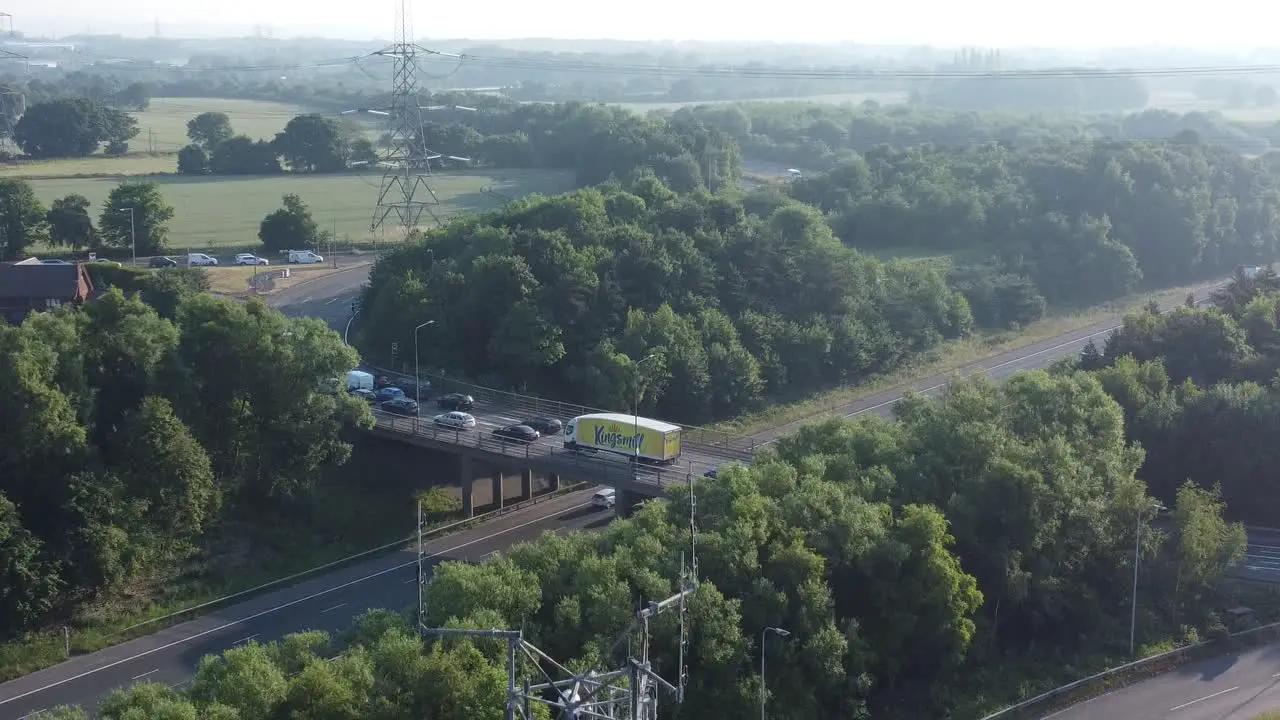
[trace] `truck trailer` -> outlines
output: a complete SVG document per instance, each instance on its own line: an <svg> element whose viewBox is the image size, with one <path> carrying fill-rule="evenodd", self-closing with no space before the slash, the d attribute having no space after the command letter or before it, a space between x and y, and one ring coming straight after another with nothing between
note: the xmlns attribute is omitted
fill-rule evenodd
<svg viewBox="0 0 1280 720"><path fill-rule="evenodd" d="M616 413L600 413L579 416L570 420L564 429L564 447L571 451L592 453L604 451L636 459L647 463L668 464L674 461L681 455L680 426L652 419Z"/></svg>

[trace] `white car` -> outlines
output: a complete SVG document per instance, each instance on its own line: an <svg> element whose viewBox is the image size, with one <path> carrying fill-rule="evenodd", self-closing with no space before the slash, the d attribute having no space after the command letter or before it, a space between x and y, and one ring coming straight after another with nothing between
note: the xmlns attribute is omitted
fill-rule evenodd
<svg viewBox="0 0 1280 720"><path fill-rule="evenodd" d="M603 487L594 494L591 501L595 507L608 509L613 508L615 504L616 492L614 488L610 487Z"/></svg>
<svg viewBox="0 0 1280 720"><path fill-rule="evenodd" d="M454 411L435 416L434 421L436 424L459 429L470 429L476 427L476 419L471 415L463 412Z"/></svg>
<svg viewBox="0 0 1280 720"><path fill-rule="evenodd" d="M218 265L218 260L204 253L189 253L187 257L189 266L214 266Z"/></svg>
<svg viewBox="0 0 1280 720"><path fill-rule="evenodd" d="M252 254L244 253L235 255L235 261L237 265L269 265L269 261L266 259L258 257Z"/></svg>

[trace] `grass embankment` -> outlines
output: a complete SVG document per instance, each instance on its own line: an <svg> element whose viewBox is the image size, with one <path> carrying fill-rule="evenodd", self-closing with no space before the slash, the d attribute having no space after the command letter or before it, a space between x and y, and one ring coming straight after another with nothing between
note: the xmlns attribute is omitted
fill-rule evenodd
<svg viewBox="0 0 1280 720"><path fill-rule="evenodd" d="M94 652L132 637L156 631L164 625L134 626L380 546L405 538L415 525L413 497L441 478L432 478L430 468L440 467L439 459L410 446L372 437L360 438L347 465L323 476L313 501L290 516L230 524L204 539L205 552L175 572L140 582L105 601L83 606L67 621L72 655ZM62 629L52 628L0 645L0 682L56 664L66 658ZM459 520L460 512L446 512L442 509L432 519L434 527Z"/></svg>
<svg viewBox="0 0 1280 720"><path fill-rule="evenodd" d="M1182 302L1192 290L1203 287L1199 284L1128 297L1083 311L1056 314L1029 325L1019 331L981 332L964 339L946 343L918 360L895 371L859 384L824 392L793 403L772 405L764 410L714 425L714 429L741 435L750 435L800 421L820 419L858 401L882 392L903 387L916 380L955 372L994 356L1110 321L1118 323L1124 314L1138 310L1153 300L1166 307ZM1105 335L1094 339L1101 346Z"/></svg>
<svg viewBox="0 0 1280 720"><path fill-rule="evenodd" d="M369 264L369 262L348 263L336 268L330 262L314 265L252 266L221 266L205 268L211 283L211 292L232 297L245 297L252 293L255 277L261 278L257 281L257 295L269 295L305 282L321 278L356 267ZM289 277L279 277L278 273L286 267L289 271ZM265 280L266 276L271 276L270 281Z"/></svg>

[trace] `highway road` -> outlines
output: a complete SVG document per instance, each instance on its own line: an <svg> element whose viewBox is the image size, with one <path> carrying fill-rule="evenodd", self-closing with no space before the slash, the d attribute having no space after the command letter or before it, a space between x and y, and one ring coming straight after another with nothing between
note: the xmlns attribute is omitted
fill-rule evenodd
<svg viewBox="0 0 1280 720"><path fill-rule="evenodd" d="M1132 686L1115 691L1048 716L1043 720L1100 720L1249 720L1255 715L1269 709L1280 708L1280 644L1273 644L1253 650L1198 662Z"/></svg>
<svg viewBox="0 0 1280 720"><path fill-rule="evenodd" d="M199 618L0 685L0 717L14 719L64 703L93 707L113 689L145 681L181 685L189 680L201 657L220 652L249 641L269 642L305 628L337 632L349 626L353 618L371 608L405 609L415 604L415 550L409 546L403 551L364 562L209 614ZM534 539L546 531L567 531L605 526L613 513L589 506L589 490L547 500L465 531L429 543L426 548L433 564L447 560L480 561L518 541Z"/></svg>

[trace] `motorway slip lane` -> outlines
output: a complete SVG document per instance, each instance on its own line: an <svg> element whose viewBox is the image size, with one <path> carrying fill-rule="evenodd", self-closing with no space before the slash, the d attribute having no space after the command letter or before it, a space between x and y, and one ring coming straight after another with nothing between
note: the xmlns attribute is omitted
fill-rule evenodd
<svg viewBox="0 0 1280 720"><path fill-rule="evenodd" d="M1249 651L1196 662L1174 671L1123 689L1101 696L1046 717L1055 720L1095 720L1100 718L1134 720L1247 720L1262 710L1280 706L1280 642Z"/></svg>
<svg viewBox="0 0 1280 720"><path fill-rule="evenodd" d="M268 642L304 629L342 630L355 616L373 607L399 610L412 605L415 594L415 552L410 548L248 600L184 623L58 665L0 685L0 718L20 718L35 711L64 704L94 705L113 689L148 680L176 684L187 680L203 655L218 653L249 640ZM546 531L581 528L606 522L609 514L592 509L588 503L590 491L582 491L549 500L428 543L426 550L436 562L451 559L477 561L518 541L534 539Z"/></svg>

